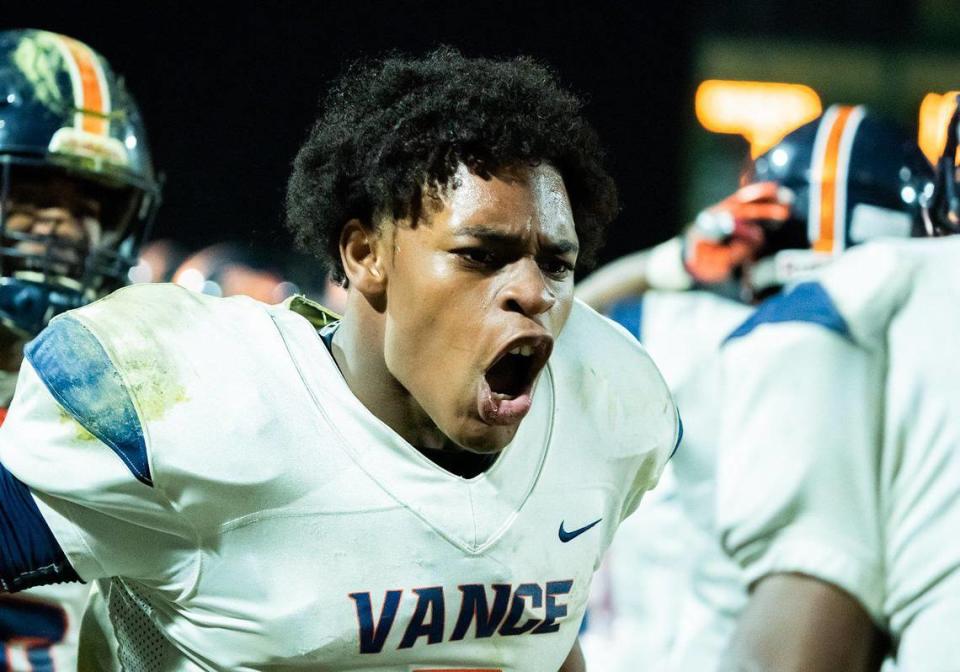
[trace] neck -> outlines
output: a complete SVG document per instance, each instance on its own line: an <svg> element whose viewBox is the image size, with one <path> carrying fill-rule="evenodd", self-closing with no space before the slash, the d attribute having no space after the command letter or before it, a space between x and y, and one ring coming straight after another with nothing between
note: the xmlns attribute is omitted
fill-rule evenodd
<svg viewBox="0 0 960 672"><path fill-rule="evenodd" d="M439 450L458 449L437 427L412 396L390 372L384 358L384 315L374 310L360 295L351 292L345 315L333 338L332 354L352 392L370 412L396 432L410 444L420 449Z"/></svg>

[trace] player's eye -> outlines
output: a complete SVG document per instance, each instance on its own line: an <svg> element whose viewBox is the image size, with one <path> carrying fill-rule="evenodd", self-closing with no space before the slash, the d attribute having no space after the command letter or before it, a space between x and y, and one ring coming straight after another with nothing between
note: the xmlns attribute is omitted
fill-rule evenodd
<svg viewBox="0 0 960 672"><path fill-rule="evenodd" d="M558 279L563 279L573 272L574 268L572 264L560 258L543 259L538 263L543 272L552 277Z"/></svg>
<svg viewBox="0 0 960 672"><path fill-rule="evenodd" d="M454 251L467 265L476 268L491 268L496 266L499 262L497 254L485 248L473 247L469 248L462 248Z"/></svg>

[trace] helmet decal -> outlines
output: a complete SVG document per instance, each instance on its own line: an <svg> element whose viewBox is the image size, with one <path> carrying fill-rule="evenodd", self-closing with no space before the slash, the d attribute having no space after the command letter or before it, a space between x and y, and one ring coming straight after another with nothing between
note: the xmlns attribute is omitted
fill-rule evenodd
<svg viewBox="0 0 960 672"><path fill-rule="evenodd" d="M109 82L100 58L89 46L69 37L43 31L37 31L23 35L12 55L13 60L27 81L32 85L35 98L51 110L72 113L73 125L60 128L52 136L48 148L51 153L67 155L125 166L128 162L127 152L122 142L109 136L112 112ZM69 82L71 99L66 101L58 81L60 77Z"/></svg>
<svg viewBox="0 0 960 672"><path fill-rule="evenodd" d="M74 113L74 126L79 130L105 136L109 131L109 118L111 110L110 92L106 76L99 56L85 44L68 37L43 31L23 35L13 55L14 62L34 89L34 96L50 109L71 109ZM62 73L67 73L71 84L72 100L65 102L56 78Z"/></svg>
<svg viewBox="0 0 960 672"><path fill-rule="evenodd" d="M24 77L32 86L35 99L50 109L56 111L72 107L72 103L64 101L56 78L63 68L63 54L56 40L52 39L52 35L44 32L29 32L23 34L11 56L12 60Z"/></svg>

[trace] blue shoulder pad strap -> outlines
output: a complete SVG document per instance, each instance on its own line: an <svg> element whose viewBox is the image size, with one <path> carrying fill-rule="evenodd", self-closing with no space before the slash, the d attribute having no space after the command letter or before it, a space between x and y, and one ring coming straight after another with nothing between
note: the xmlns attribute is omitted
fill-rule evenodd
<svg viewBox="0 0 960 672"><path fill-rule="evenodd" d="M0 464L0 592L14 592L40 585L70 581L80 581L40 512L27 487Z"/></svg>
<svg viewBox="0 0 960 672"><path fill-rule="evenodd" d="M62 317L51 322L43 332L26 346L24 354L54 398L84 428L115 451L138 480L149 486L153 485L150 472L144 434L129 392L102 345L92 333L78 321L70 317Z"/></svg>
<svg viewBox="0 0 960 672"><path fill-rule="evenodd" d="M609 310L608 317L625 328L639 340L642 340L642 332L643 300L641 296L640 298L626 299L615 303Z"/></svg>
<svg viewBox="0 0 960 672"><path fill-rule="evenodd" d="M723 343L745 336L761 325L767 323L794 322L804 322L817 324L846 338L851 338L847 322L839 312L830 296L818 282L804 282L765 301L752 313L750 317L729 335Z"/></svg>

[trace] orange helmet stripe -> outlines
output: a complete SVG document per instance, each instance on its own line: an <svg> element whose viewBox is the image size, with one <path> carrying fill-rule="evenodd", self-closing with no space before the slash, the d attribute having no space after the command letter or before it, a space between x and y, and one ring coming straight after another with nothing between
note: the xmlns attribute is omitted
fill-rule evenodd
<svg viewBox="0 0 960 672"><path fill-rule="evenodd" d="M832 253L836 250L836 229L835 225L837 210L838 182L838 168L840 160L841 140L851 114L854 108L847 106L839 108L829 131L819 173L821 186L819 204L819 236L812 244L813 251Z"/></svg>
<svg viewBox="0 0 960 672"><path fill-rule="evenodd" d="M76 127L81 130L98 135L108 135L109 127L110 98L101 64L97 55L85 45L70 38L62 37L75 67L74 92L78 109Z"/></svg>

